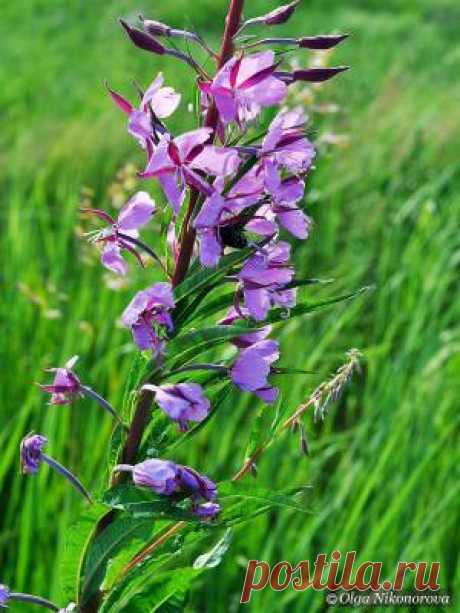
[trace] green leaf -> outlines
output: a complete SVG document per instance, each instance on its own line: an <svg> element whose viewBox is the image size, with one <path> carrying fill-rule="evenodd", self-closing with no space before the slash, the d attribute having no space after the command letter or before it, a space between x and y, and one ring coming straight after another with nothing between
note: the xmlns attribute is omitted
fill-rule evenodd
<svg viewBox="0 0 460 613"><path fill-rule="evenodd" d="M218 517L217 524L229 526L246 522L255 517L276 507L281 507L307 513L309 509L305 501L306 494L311 490L307 487L291 488L278 492L259 487L252 483L230 482L218 483L219 502L222 506L222 510Z"/></svg>
<svg viewBox="0 0 460 613"><path fill-rule="evenodd" d="M196 523L202 521L198 517L186 509L178 505L181 501L172 497L160 496L146 490L142 490L131 485L119 485L107 491L104 497L104 503L115 509L123 510L134 518L139 519L149 518L150 520L155 519L170 519L184 521L188 521Z"/></svg>
<svg viewBox="0 0 460 613"><path fill-rule="evenodd" d="M146 375L152 368L151 357L141 352L136 352L132 365L125 383L122 406L122 419L129 421L132 415L133 409L133 403L135 399L135 394L132 393L138 390Z"/></svg>
<svg viewBox="0 0 460 613"><path fill-rule="evenodd" d="M77 601L80 587L81 574L87 550L97 524L100 519L109 512L106 506L101 504L94 504L86 510L75 525L70 527L67 532L62 559L60 567L60 580L61 590L63 595L67 601Z"/></svg>
<svg viewBox="0 0 460 613"><path fill-rule="evenodd" d="M143 538L146 543L151 537L154 526L151 518L142 520L137 517L129 516L123 516L117 518L106 527L104 531L95 538L88 552L85 567L82 589L81 601L84 605L98 589L104 579L108 562L112 558L127 544L133 539Z"/></svg>
<svg viewBox="0 0 460 613"><path fill-rule="evenodd" d="M146 613L152 613L159 610L163 611L165 606L172 601L177 603L173 610L182 611L183 609L180 605L191 586L193 580L199 576L203 571L202 569L184 568L152 575L146 568L137 568L135 573L128 575L118 588L112 591L108 598L103 602L100 613Z"/></svg>
<svg viewBox="0 0 460 613"><path fill-rule="evenodd" d="M201 269L197 272L189 276L181 283L177 286L174 292L177 308L180 308L180 302L189 295L194 295L197 291L207 287L211 287L223 278L232 268L245 260L250 254L254 252L254 247L248 247L232 253L223 257L215 268L207 268Z"/></svg>
<svg viewBox="0 0 460 613"><path fill-rule="evenodd" d="M251 327L247 324L241 323L237 325L217 325L199 330L195 330L175 338L169 343L165 363L171 370L185 365L188 361L204 352L206 350L213 347L244 334L257 331L258 327Z"/></svg>
<svg viewBox="0 0 460 613"><path fill-rule="evenodd" d="M229 527L225 532L224 535L216 544L212 549L196 558L193 564L193 569L213 568L218 566L221 562L231 543L233 532Z"/></svg>
<svg viewBox="0 0 460 613"><path fill-rule="evenodd" d="M245 453L246 458L250 457L259 447L266 444L273 436L270 429L269 423L272 418L273 413L277 414L286 403L283 400L282 394L280 394L274 407L268 407L264 404L260 405L256 414L253 418L251 431Z"/></svg>
<svg viewBox="0 0 460 613"><path fill-rule="evenodd" d="M289 310L281 309L272 310L267 317L266 323L277 323L282 321L285 322L294 318L332 305L333 304L352 299L374 288L367 286L350 293L334 297L318 302L301 302L295 307Z"/></svg>
<svg viewBox="0 0 460 613"><path fill-rule="evenodd" d="M205 320L222 311L229 308L234 302L235 291L233 290L230 292L226 292L204 304L198 311L192 311L184 322L199 321ZM205 295L209 295L208 291Z"/></svg>
<svg viewBox="0 0 460 613"><path fill-rule="evenodd" d="M121 415L124 422L129 423L133 414L137 397L137 392L139 388L144 381L146 374L152 370L152 365L150 357L140 352L136 352L127 378L124 387ZM116 424L112 433L109 444L107 470L107 474L104 483L106 483L111 474L113 466L118 463L123 445L126 439L126 429L120 424Z"/></svg>

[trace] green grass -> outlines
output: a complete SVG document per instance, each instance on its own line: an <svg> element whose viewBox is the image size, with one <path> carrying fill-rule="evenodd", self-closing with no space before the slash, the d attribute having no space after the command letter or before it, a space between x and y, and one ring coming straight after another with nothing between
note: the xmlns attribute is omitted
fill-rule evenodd
<svg viewBox="0 0 460 613"><path fill-rule="evenodd" d="M288 324L278 332L285 351L282 363L315 371L315 377L290 378L283 386L284 400L293 409L325 375L338 366L346 349L356 346L366 354L365 368L322 426L309 425L312 458L301 457L297 439L288 433L261 459L258 482L275 487L312 483L312 513L306 517L287 510L262 517L237 532L225 561L192 593L191 610L236 611L247 559L312 561L318 552L358 550L359 559L381 561L390 576L399 559L441 561L441 586L451 592L459 582L458 550L460 346L460 303L458 299L460 196L459 129L460 11L455 0L426 1L314 0L304 3L298 19L285 30L308 34L338 30L354 34L336 53L338 63L349 63L354 69L327 86L327 97L340 105L341 111L320 124L351 135L350 147L333 149L319 158L306 205L317 224L311 240L295 249L298 267L306 275L336 278L333 288L304 290L316 298L373 283L376 289L353 302ZM134 289L145 283L145 277L136 271L131 286L114 293L103 282L104 274L94 258L88 260L75 230L80 189L84 184L95 189L95 205L108 206L107 186L125 161L143 162L138 150L125 133L123 119L106 98L102 80L128 93L132 77L146 84L161 66L158 60L133 50L117 27L115 17L139 12L179 25L193 24L216 43L226 2L207 0L159 4L154 16L148 2L30 0L26 3L3 3L0 107L3 119L0 140L1 226L0 255L2 263L0 317L2 321L0 415L0 477L1 493L0 580L15 588L60 599L57 571L67 528L79 512L80 502L59 478L44 469L36 479L20 479L16 452L20 438L31 429L48 433L51 453L76 470L86 484L94 484L105 455L111 423L90 403L82 402L72 408L48 407L34 382L43 380L41 369L80 353L82 375L117 405L132 355L128 335L115 323ZM180 449L178 457L219 479L228 478L241 464L256 403L250 397L238 398L222 412L219 430L203 430L193 447ZM324 611L324 594L265 591L252 596L252 611ZM169 83L190 93L191 77L168 59L161 67ZM178 130L193 124L183 104L172 125ZM260 0L249 3L254 14L267 4Z"/></svg>

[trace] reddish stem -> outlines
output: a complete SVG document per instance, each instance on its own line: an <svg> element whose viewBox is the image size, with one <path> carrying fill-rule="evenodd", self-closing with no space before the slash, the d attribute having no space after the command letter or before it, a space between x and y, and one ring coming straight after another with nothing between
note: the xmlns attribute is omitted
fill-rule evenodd
<svg viewBox="0 0 460 613"><path fill-rule="evenodd" d="M197 192L194 188L191 192L188 208L183 224L182 236L177 264L172 281L174 287L178 285L185 277L189 268L196 236L194 228L190 226L190 221L199 196ZM233 38L237 32L241 23L244 0L231 0L226 19L226 24L221 47L217 64L217 69L220 69L231 57L234 51ZM216 106L213 102L209 108L205 120L205 126L212 128L213 132L210 140L213 140L218 121L218 114Z"/></svg>
<svg viewBox="0 0 460 613"><path fill-rule="evenodd" d="M135 414L131 423L127 438L121 454L121 462L130 464L135 462L140 443L144 432L149 420L152 399L151 392L143 391L136 407ZM197 203L199 194L196 190L192 188L187 212L184 218L179 255L172 282L175 288L186 276L192 256L196 233L190 223L194 209ZM218 69L229 60L234 50L233 43L233 38L237 31L241 22L244 0L231 0L226 19L226 24L221 48L217 64ZM213 141L218 119L218 114L215 105L211 104L205 120L205 125L213 129L213 134L210 140ZM81 606L82 613L96 613L99 609L102 595L99 590L85 606ZM96 534L100 534L115 518L115 513L111 512L100 521L96 529ZM163 542L171 535L180 528L180 522L162 537L153 547L159 546ZM116 476L113 480L112 485L118 484L120 477Z"/></svg>

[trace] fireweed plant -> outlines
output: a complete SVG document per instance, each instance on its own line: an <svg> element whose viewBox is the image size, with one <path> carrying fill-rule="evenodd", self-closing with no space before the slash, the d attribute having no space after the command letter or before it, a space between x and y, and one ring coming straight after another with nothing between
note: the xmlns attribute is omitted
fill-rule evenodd
<svg viewBox="0 0 460 613"><path fill-rule="evenodd" d="M231 527L279 505L305 511L304 487L277 492L238 482L249 473L256 475L256 463L279 434L288 429L300 433L300 449L309 452L302 417L312 407L315 418L324 419L329 403L337 398L359 364L359 352L351 349L344 364L290 415L279 397L275 378L305 371L280 366L279 343L271 338L272 326L355 295L338 296L319 303L298 300L298 290L316 281L297 278L290 260L291 248L288 238L307 240L312 223L300 206L316 152L306 133L307 118L301 107L285 107L289 87L298 82L323 82L346 70L344 66L289 69L286 60L288 50L328 50L345 40L345 34L295 38L250 36L251 27L281 25L293 15L299 2L292 2L265 15L243 20L243 0L230 0L220 52L213 51L199 34L140 17L138 26L119 20L123 29L136 48L186 64L195 77L198 127L183 134L171 134L166 122L179 106L182 96L166 85L161 72L144 92L138 86L139 102L135 104L108 86L109 97L126 117L128 130L145 153L146 163L139 177L160 183L167 204L160 210L147 191L134 193L116 217L98 208L83 208L83 214L97 219L105 225L90 232L90 240L101 247L101 264L115 275L126 275L129 259L143 267L147 258L152 258L164 280L153 283L146 279L144 288L133 296L120 317L138 349L127 385L120 413L75 373L77 356L52 371L54 380L40 385L53 405L77 403L83 395L99 405L115 423L108 456L107 476L98 490L90 494L73 473L44 452L49 440L43 434L31 433L22 440L20 452L22 473L31 476L48 466L68 480L89 504L78 523L69 533L62 564L62 593L69 603L65 610L42 598L0 586L0 608L18 600L57 611L152 611L165 604L181 611L191 583L207 569L217 565L230 545ZM215 484L212 473L174 461L176 448L191 443L196 432L219 419L218 410L232 389L252 395L255 404L253 429L242 466L230 480ZM170 220L164 239L169 255L163 259L139 235L157 213ZM261 130L258 118L271 107L273 115L267 129ZM193 549L203 548L210 539L213 547L190 563ZM193 54L194 44L209 58L202 65ZM268 411L271 417L267 427L261 427Z"/></svg>

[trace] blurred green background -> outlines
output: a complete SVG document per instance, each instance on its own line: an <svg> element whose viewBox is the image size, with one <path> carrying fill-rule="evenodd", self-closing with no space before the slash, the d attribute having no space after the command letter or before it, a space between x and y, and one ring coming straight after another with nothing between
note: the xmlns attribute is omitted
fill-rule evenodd
<svg viewBox="0 0 460 613"><path fill-rule="evenodd" d="M382 561L390 577L398 560L441 561L441 587L452 592L459 581L459 494L460 302L458 298L460 255L460 165L459 161L460 85L460 6L456 0L305 0L296 18L279 32L308 35L344 30L354 35L334 53L334 62L350 64L353 69L324 87L323 99L339 107L335 113L314 115L313 131L348 135L348 146L322 148L305 203L316 223L312 239L296 247L296 262L303 275L336 278L334 286L304 290L313 300L374 283L376 289L349 303L288 324L277 333L285 349L283 364L316 371L313 377L290 378L284 385L284 401L294 409L328 373L340 364L347 349L358 346L365 354L364 374L354 382L322 426L308 425L312 457L302 457L296 437L287 433L260 461L258 481L271 487L313 484L311 515L288 511L269 514L236 531L234 542L223 563L194 588L191 611L236 612L247 559L313 561L318 552L357 550L360 560ZM144 157L125 131L125 120L109 101L102 84L106 78L114 88L129 94L131 78L146 86L161 67L168 83L184 92L184 101L171 122L174 130L193 126L186 106L192 99L192 76L172 60L160 60L132 48L117 25L116 16L134 17L138 12L178 26L194 27L217 45L226 6L225 0L176 0L160 3L137 0L21 0L12 3L1 0L0 42L2 62L0 68L1 295L0 500L0 582L61 601L57 571L66 531L82 505L61 479L44 469L36 479L21 479L18 474L18 442L31 428L50 436L49 452L75 470L86 484L96 483L112 424L93 404L81 402L73 407L49 407L34 383L43 380L42 367L61 364L76 352L82 357L78 372L116 405L133 354L129 336L116 322L135 288L146 285L146 277L134 269L130 282L114 289L92 251L82 243L78 207L83 195L97 206L108 208L135 185L117 172L127 163L141 166ZM241 464L255 406L253 398L236 396L223 412L218 430L210 428L180 458L217 479L228 478ZM248 608L254 611L325 611L324 594L266 591L254 595ZM247 3L251 17L277 5L272 1L253 0Z"/></svg>

